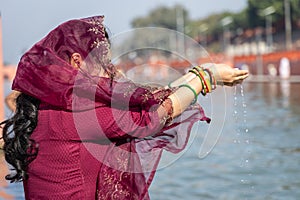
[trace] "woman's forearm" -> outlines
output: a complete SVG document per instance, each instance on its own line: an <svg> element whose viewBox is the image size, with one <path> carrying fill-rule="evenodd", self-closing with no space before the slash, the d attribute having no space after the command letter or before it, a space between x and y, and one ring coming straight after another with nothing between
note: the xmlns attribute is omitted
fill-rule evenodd
<svg viewBox="0 0 300 200"><path fill-rule="evenodd" d="M202 85L200 79L194 74L189 72L180 78L170 84L169 85L169 86L174 87L179 87L176 91L167 98L158 108L158 114L162 124L164 124L174 117L176 117L182 113L192 102L197 100L196 97L202 90Z"/></svg>
<svg viewBox="0 0 300 200"><path fill-rule="evenodd" d="M173 87L173 82L175 87L176 86L183 85L187 85L190 87L184 86L185 87L180 87L172 94L168 97L171 99L173 107L173 113L172 117L175 117L181 114L192 102L197 100L197 97L195 96L195 92L198 96L199 95L203 88L200 79L195 75L191 73L187 73L185 76L185 79L179 80L175 83L173 81L172 85Z"/></svg>
<svg viewBox="0 0 300 200"><path fill-rule="evenodd" d="M189 82L194 78L196 77L196 75L191 73L186 73L186 74L182 76L174 81L170 83L169 83L168 87L176 87L182 84L185 84Z"/></svg>

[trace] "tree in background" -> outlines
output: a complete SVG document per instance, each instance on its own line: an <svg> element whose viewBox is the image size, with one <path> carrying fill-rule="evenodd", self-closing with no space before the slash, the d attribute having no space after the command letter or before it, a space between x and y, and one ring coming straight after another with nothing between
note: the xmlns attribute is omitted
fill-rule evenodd
<svg viewBox="0 0 300 200"><path fill-rule="evenodd" d="M258 27L265 27L266 20L263 10L271 6L276 10L272 15L272 23L276 33L284 31L284 0L248 0L246 8L237 13L229 12L225 12L215 13L201 19L191 20L189 19L188 11L183 6L179 5L172 7L158 7L145 16L136 18L132 21L131 25L135 28L142 27L161 27L178 30L178 25L177 20L178 16L177 12L181 10L185 28L184 33L201 42L205 31L206 36L205 40L211 50L215 51L219 51L221 50L219 42L222 36L223 28L220 22L224 17L232 17L232 22L228 26L232 33L232 37L236 37L242 34L244 30L254 29ZM290 0L292 24L293 30L300 29L300 0ZM205 30L202 27L205 27Z"/></svg>
<svg viewBox="0 0 300 200"><path fill-rule="evenodd" d="M136 28L141 27L160 27L167 28L175 30L177 30L177 19L179 10L182 14L183 20L185 23L189 23L188 12L184 7L180 5L176 5L176 6L170 8L166 7L159 7L151 11L147 16L135 18L131 23L132 27Z"/></svg>
<svg viewBox="0 0 300 200"><path fill-rule="evenodd" d="M300 0L290 0L291 8L291 12L292 20L294 23L297 29L298 27L299 29L300 25Z"/></svg>

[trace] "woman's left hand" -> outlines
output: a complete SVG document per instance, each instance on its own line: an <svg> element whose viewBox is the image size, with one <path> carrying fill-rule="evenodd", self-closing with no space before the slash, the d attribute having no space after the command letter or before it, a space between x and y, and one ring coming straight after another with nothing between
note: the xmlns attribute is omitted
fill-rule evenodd
<svg viewBox="0 0 300 200"><path fill-rule="evenodd" d="M218 85L235 86L233 85L239 84L246 78L249 76L249 72L246 70L241 70L236 68L232 68L231 66L224 64L215 64L214 66L209 69L213 72L213 73Z"/></svg>

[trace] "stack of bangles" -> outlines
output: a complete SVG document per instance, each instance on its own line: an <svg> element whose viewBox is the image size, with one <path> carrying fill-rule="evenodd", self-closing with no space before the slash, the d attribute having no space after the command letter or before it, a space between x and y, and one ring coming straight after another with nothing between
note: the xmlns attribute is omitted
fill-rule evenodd
<svg viewBox="0 0 300 200"><path fill-rule="evenodd" d="M202 85L202 87L201 94L204 96L208 93L212 92L212 90L216 89L216 81L212 73L209 69L200 67L201 66L196 66L191 69L188 71L194 74L199 78ZM198 96L195 90L190 86L186 84L185 84L178 86L180 87L186 87L190 89L194 94L195 98L193 102L194 104L197 100L197 98Z"/></svg>

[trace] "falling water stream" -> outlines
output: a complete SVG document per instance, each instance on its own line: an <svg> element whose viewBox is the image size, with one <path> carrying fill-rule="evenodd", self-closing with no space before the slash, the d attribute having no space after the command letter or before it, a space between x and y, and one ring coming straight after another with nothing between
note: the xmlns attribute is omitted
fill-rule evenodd
<svg viewBox="0 0 300 200"><path fill-rule="evenodd" d="M240 161L239 167L242 169L240 170L245 172L245 175L242 177L240 177L240 184L242 184L246 186L246 187L249 186L249 189L254 189L254 186L251 186L251 179L252 173L250 168L251 162L251 158L250 160L251 153L250 146L251 144L249 136L249 129L247 123L247 104L245 98L243 85L241 84L234 87L234 91L233 94L234 98L233 105L233 114L234 120L236 127L235 132L236 130L236 136L234 140L233 139L233 144L240 145L240 149L241 149L245 150L239 155L241 156ZM246 198L246 194L244 191L244 195Z"/></svg>

